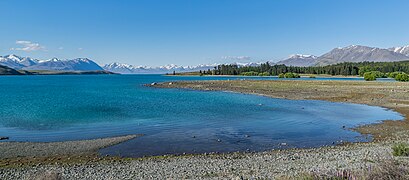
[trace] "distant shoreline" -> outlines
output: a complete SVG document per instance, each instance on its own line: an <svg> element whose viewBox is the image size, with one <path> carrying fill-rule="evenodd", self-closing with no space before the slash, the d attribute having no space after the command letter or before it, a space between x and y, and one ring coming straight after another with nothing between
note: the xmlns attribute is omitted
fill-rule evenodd
<svg viewBox="0 0 409 180"><path fill-rule="evenodd" d="M278 76L253 76L235 75L209 75L191 74L178 73L174 75L172 74L164 74L164 76L195 76L212 77L244 77L242 78L251 77L255 77L266 78L273 77L278 78ZM336 78L361 78L363 77L355 76L350 75L352 76L335 75L319 74L301 74L299 75L303 78L310 78L310 76L314 76L318 78L322 77L329 78L333 77Z"/></svg>

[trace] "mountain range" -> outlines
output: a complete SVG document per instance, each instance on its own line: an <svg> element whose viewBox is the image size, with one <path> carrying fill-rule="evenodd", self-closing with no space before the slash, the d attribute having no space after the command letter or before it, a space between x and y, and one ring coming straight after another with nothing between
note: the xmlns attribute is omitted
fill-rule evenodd
<svg viewBox="0 0 409 180"><path fill-rule="evenodd" d="M153 67L145 66L136 66L117 62L104 65L102 67L93 61L87 58L78 58L70 60L62 60L55 58L47 60L40 60L27 57L22 57L15 55L9 55L5 56L0 56L0 65L6 66L18 70L40 70L63 71L99 71L104 70L116 73L127 74L162 74L175 72L188 72L212 69L221 64L203 64L195 66L180 66L172 64L164 66ZM360 62L364 61L385 62L409 60L409 46L387 48L387 49L372 47L357 45L352 45L341 48L335 48L328 52L320 56L296 54L277 62L269 61L270 64L283 64L289 66L322 66L346 62ZM261 62L238 63L232 63L241 66L257 66L261 64Z"/></svg>
<svg viewBox="0 0 409 180"><path fill-rule="evenodd" d="M0 56L0 65L7 66L14 69L19 70L38 70L61 71L100 71L105 70L93 61L87 58L78 58L70 60L62 60L54 58L47 60L39 60L28 57L22 57L12 54L13 55Z"/></svg>
<svg viewBox="0 0 409 180"><path fill-rule="evenodd" d="M353 45L341 48L336 48L318 57L310 55L299 55L291 56L287 59L278 62L275 64L284 64L288 66L322 66L340 63L345 62L360 62L364 61L383 62L400 61L405 60L409 60L409 46L399 47L390 48L386 49L357 45Z"/></svg>
<svg viewBox="0 0 409 180"><path fill-rule="evenodd" d="M173 71L178 72L191 72L203 70L202 71L213 69L217 66L222 64L202 64L195 66L180 66L173 64L168 65L164 66L155 67L143 66L135 66L127 64L115 62L116 63L112 63L104 65L103 67L105 70L117 73L126 74L159 74L172 73ZM257 66L261 64L262 63L233 63L239 66Z"/></svg>

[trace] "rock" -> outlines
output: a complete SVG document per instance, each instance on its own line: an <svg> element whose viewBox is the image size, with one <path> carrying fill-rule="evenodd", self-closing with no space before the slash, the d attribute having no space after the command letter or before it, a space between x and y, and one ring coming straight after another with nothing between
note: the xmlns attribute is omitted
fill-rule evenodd
<svg viewBox="0 0 409 180"><path fill-rule="evenodd" d="M158 83L155 82L151 83L152 86L157 85L157 84Z"/></svg>
<svg viewBox="0 0 409 180"><path fill-rule="evenodd" d="M0 137L0 140L8 140L10 138L8 137Z"/></svg>

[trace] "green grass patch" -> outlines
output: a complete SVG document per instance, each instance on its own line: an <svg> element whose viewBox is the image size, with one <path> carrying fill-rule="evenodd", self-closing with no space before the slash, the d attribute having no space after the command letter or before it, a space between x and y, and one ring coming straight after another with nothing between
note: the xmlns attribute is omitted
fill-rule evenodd
<svg viewBox="0 0 409 180"><path fill-rule="evenodd" d="M392 152L394 156L409 156L409 145L405 143L398 143L400 144L395 144L392 148L393 152Z"/></svg>

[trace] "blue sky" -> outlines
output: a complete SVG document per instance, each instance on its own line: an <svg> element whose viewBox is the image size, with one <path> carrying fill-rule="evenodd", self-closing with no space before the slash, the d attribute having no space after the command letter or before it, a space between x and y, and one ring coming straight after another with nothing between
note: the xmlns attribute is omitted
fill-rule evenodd
<svg viewBox="0 0 409 180"><path fill-rule="evenodd" d="M61 58L90 57L100 64L119 62L137 65L163 65L168 64L191 65L221 62L279 60L295 53L320 55L334 48L356 44L380 47L387 47L409 45L409 0L386 0L382 1L370 0L253 0L110 0L0 0L0 55L14 54L42 59L56 57Z"/></svg>

